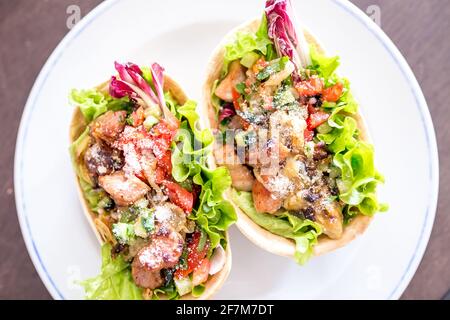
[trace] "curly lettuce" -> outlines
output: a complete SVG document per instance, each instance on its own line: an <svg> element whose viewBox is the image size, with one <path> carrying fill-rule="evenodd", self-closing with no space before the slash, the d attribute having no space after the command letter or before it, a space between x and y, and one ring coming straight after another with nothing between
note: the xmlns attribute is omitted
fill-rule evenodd
<svg viewBox="0 0 450 320"><path fill-rule="evenodd" d="M104 93L97 89L93 89L83 90L72 89L69 96L69 102L74 106L79 108L85 119L87 123L89 123L108 111L111 110L113 111L124 110L131 112L131 104L128 98L126 97L119 99L112 98L108 93Z"/></svg>
<svg viewBox="0 0 450 320"><path fill-rule="evenodd" d="M120 256L112 259L111 252L111 244L104 244L102 247L102 262L101 273L96 277L84 281L79 284L84 287L87 300L142 300L142 289L136 286L131 275L130 264L127 262Z"/></svg>
<svg viewBox="0 0 450 320"><path fill-rule="evenodd" d="M225 45L225 51L223 65L223 75L226 75L228 69L228 65L234 60L241 59L247 54L254 52L261 54L267 57L269 54L268 60L271 60L275 54L273 43L268 36L268 28L266 15L264 15L261 21L260 27L256 33L252 32L238 32L236 33L234 42L229 43Z"/></svg>
<svg viewBox="0 0 450 320"><path fill-rule="evenodd" d="M310 45L310 53L311 61L312 65L307 68L309 69L318 70L319 75L326 79L332 76L337 68L338 68L340 64L340 60L339 56L329 57L320 53L315 45Z"/></svg>
<svg viewBox="0 0 450 320"><path fill-rule="evenodd" d="M86 120L89 122L98 117L107 111L108 100L104 94L99 91L95 89L83 90L79 90L73 89L70 94L69 99L72 104L79 107L81 112Z"/></svg>
<svg viewBox="0 0 450 320"><path fill-rule="evenodd" d="M262 213L257 212L254 206L252 196L250 192L241 192L234 189L231 192L231 197L234 203L255 223L274 234L294 240L296 245L295 256L296 262L303 265L309 260L313 253L313 248L317 241L318 236L322 233L322 229L320 225L308 219L302 219L287 212L275 216L270 214Z"/></svg>
<svg viewBox="0 0 450 320"><path fill-rule="evenodd" d="M202 191L200 197L200 203L197 209L191 217L207 234L210 240L212 250L220 244L224 247L226 246L225 231L238 219L233 206L227 201L223 200L223 194L231 185L231 178L227 169L222 167L212 170L202 166L201 173L194 177L194 182L198 184L202 184Z"/></svg>
<svg viewBox="0 0 450 320"><path fill-rule="evenodd" d="M172 151L172 176L177 182L182 183L191 178L194 183L202 187L197 208L193 212L190 217L209 237L212 250L220 244L226 245L225 232L237 219L235 211L232 205L223 199L223 192L231 186L231 178L228 171L225 167L220 167L212 170L207 167L207 158L211 150L214 137L209 129L198 129L198 124L199 116L196 110L196 103L193 101L187 101L183 106L176 106L174 100L173 102L177 117L181 122L180 129L175 139Z"/></svg>
<svg viewBox="0 0 450 320"><path fill-rule="evenodd" d="M316 135L318 139L326 144L329 151L333 152L333 165L340 170L337 178L338 198L346 205L343 210L346 220L359 213L370 216L380 211L387 211L387 205L379 203L376 193L377 185L384 182L384 177L375 169L374 154L374 149L372 145L361 140L356 116L358 106L350 91L349 82L345 79L340 79L335 72L339 64L339 57L327 57L319 53L313 45L311 51L312 64L311 69L316 70L320 76L324 78L326 84L340 82L344 84L344 93L336 103L324 103L323 108L331 112L327 124L332 128L330 132Z"/></svg>

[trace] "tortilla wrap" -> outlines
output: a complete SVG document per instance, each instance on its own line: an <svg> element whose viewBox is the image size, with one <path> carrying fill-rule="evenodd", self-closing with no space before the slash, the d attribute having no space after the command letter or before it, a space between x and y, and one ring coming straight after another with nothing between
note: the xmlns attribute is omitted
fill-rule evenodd
<svg viewBox="0 0 450 320"><path fill-rule="evenodd" d="M191 300L196 299L203 300L210 299L222 286L229 274L231 269L232 259L230 243L228 241L226 251L226 262L221 271L209 277L208 281L205 284L205 289L203 293L200 297L193 297L192 294L188 294L181 297L182 300ZM101 245L105 242L103 234L105 225L98 218L98 217L90 208L87 201L84 196L78 177L75 175L79 198L82 205L83 211L88 221L98 240ZM70 143L73 143L85 129L87 124L79 108L76 108L73 115L70 128ZM173 80L169 76L165 75L164 82L164 91L170 91L173 96L181 106L188 100L186 95L179 85ZM108 81L96 87L100 92L108 92L109 85L109 81ZM228 240L228 232L225 233Z"/></svg>
<svg viewBox="0 0 450 320"><path fill-rule="evenodd" d="M201 114L206 115L206 125L212 129L218 128L218 122L216 112L211 100L211 94L215 80L220 79L225 51L225 45L233 40L236 32L257 32L260 23L260 19L255 19L240 26L231 31L216 48L211 57L207 67L207 71L203 88L203 101ZM247 238L260 247L274 254L294 258L295 250L295 245L294 241L274 234L261 227L251 220L238 206L234 204L228 190L224 197L233 204L238 216L237 227ZM324 235L319 236L318 243L314 246L314 255L318 256L335 250L344 246L360 235L365 232L372 218L361 214L352 219L345 227L341 238L335 240L331 239ZM361 140L370 142L370 138L367 131L363 118L359 113L351 116L353 116L357 122L360 133ZM305 37L308 43L315 45L320 53L324 53L324 49L312 34L306 30L304 30Z"/></svg>

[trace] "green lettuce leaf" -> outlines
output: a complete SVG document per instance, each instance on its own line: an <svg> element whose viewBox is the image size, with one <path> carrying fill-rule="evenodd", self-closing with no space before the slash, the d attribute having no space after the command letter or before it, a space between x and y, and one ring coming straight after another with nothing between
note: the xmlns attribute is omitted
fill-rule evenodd
<svg viewBox="0 0 450 320"><path fill-rule="evenodd" d="M115 111L122 110L126 110L129 112L131 112L132 107L128 97L117 99L113 98L108 94L103 93L96 89L80 90L72 89L69 96L69 100L72 105L76 107L79 107L81 112L88 123L90 122L109 110Z"/></svg>
<svg viewBox="0 0 450 320"><path fill-rule="evenodd" d="M162 296L166 299L169 300L178 300L180 296L179 295L175 286L173 280L167 286L161 287L154 290L153 289L153 293L152 300L160 300Z"/></svg>
<svg viewBox="0 0 450 320"><path fill-rule="evenodd" d="M231 192L231 196L234 203L248 216L257 224L263 228L277 235L294 240L296 244L295 258L298 264L305 264L313 254L313 247L317 242L317 238L322 232L321 227L313 221L306 219L302 219L287 212L277 216L264 213L257 212L254 206L251 193L247 192L240 192L233 189Z"/></svg>
<svg viewBox="0 0 450 320"><path fill-rule="evenodd" d="M269 53L273 56L274 54L274 49L272 48L273 44L271 40L269 39L267 29L267 20L265 14L261 21L260 27L256 33L246 32L237 32L235 36L235 41L225 45L225 52L223 66L223 75L226 75L228 68L229 63L235 60L240 59L249 52L256 51L261 54L265 56ZM271 57L267 60L271 60L273 57Z"/></svg>
<svg viewBox="0 0 450 320"><path fill-rule="evenodd" d="M312 65L310 68L318 71L319 75L323 77L327 80L327 78L331 77L340 64L338 56L328 57L324 55L319 53L317 49L314 45L310 45L310 53Z"/></svg>
<svg viewBox="0 0 450 320"><path fill-rule="evenodd" d="M220 167L213 170L209 169L207 165L207 158L211 152L214 137L209 129L202 130L198 128L199 115L196 111L196 103L193 101L188 101L182 106L175 106L177 118L181 121L181 126L175 138L172 150L172 175L175 180L182 184L188 179L192 179L193 183L201 186L201 192L199 198L199 204L190 216L190 219L195 220L197 224L209 237L212 250L220 243L226 243L225 231L236 221L237 217L233 206L228 202L223 199L223 194L231 185L231 178L228 170L224 167Z"/></svg>
<svg viewBox="0 0 450 320"><path fill-rule="evenodd" d="M94 278L86 280L80 283L84 287L86 294L86 299L91 300L142 300L142 290L136 286L132 278L129 263L125 262L121 256L114 259L111 256L111 244L106 244L102 246L102 261L101 274Z"/></svg>
<svg viewBox="0 0 450 320"><path fill-rule="evenodd" d="M379 203L376 194L376 185L384 182L384 178L377 171L374 164L374 151L373 146L362 141L359 141L345 152L336 154L333 159L333 164L340 169L341 175L337 180L337 184L339 191L339 199L348 205L348 211L353 213L356 209L363 214L370 216L379 211L384 211L387 209L385 205Z"/></svg>
<svg viewBox="0 0 450 320"><path fill-rule="evenodd" d="M184 105L177 108L177 113L186 119L189 123L189 127L193 132L196 139L203 144L203 147L209 146L213 142L214 138L210 130L208 129L204 129L202 130L198 129L198 121L200 118L196 110L197 105L195 101L189 99Z"/></svg>
<svg viewBox="0 0 450 320"><path fill-rule="evenodd" d="M344 85L343 93L337 103L324 103L322 107L331 113L327 124L333 129L329 132L317 135L318 139L326 143L328 148L333 154L333 164L340 173L337 179L337 184L339 192L338 198L346 204L343 211L346 222L354 215L360 213L371 216L377 212L387 211L388 206L378 202L376 191L377 185L384 182L383 176L376 170L374 160L374 149L372 145L360 140L357 122L353 116L358 110L358 104L351 93L349 80L338 77L335 72L339 64L339 57L328 57L319 53L315 47L311 46L312 69L316 70L319 75L324 78L325 84L331 85L339 82Z"/></svg>
<svg viewBox="0 0 450 320"><path fill-rule="evenodd" d="M201 165L201 173L195 177L194 182L203 186L200 196L200 202L198 207L190 217L191 219L196 221L199 226L207 233L211 243L211 248L214 248L225 240L225 231L237 220L237 216L233 207L229 202L223 199L223 192L231 186L231 178L227 169L223 167L211 170Z"/></svg>
<svg viewBox="0 0 450 320"><path fill-rule="evenodd" d="M96 118L107 111L107 107L108 101L104 94L95 89L83 90L79 90L73 89L71 92L69 98L72 105L80 107L80 110L87 121L89 122Z"/></svg>
<svg viewBox="0 0 450 320"><path fill-rule="evenodd" d="M201 166L205 164L207 155L211 150L214 137L209 129L198 130L198 124L199 116L196 111L196 103L193 101L188 101L182 106L176 106L176 112L177 118L182 121L180 129L177 134L172 152L172 175L177 182L183 182L189 177L193 177L199 175L201 172Z"/></svg>
<svg viewBox="0 0 450 320"><path fill-rule="evenodd" d="M220 80L216 79L213 84L211 92L211 102L215 110L215 114L218 114L221 106L220 102L222 100L216 96L215 93L216 90Z"/></svg>

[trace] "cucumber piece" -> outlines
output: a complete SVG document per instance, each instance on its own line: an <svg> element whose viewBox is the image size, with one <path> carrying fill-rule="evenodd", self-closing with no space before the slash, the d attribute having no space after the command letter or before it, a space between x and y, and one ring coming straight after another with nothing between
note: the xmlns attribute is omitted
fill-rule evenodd
<svg viewBox="0 0 450 320"><path fill-rule="evenodd" d="M244 55L240 61L241 65L246 66L244 67L248 68L252 67L259 58L260 57L257 53L253 52L249 52Z"/></svg>
<svg viewBox="0 0 450 320"><path fill-rule="evenodd" d="M174 277L174 280L175 286L180 296L182 296L186 294L191 292L193 288L192 282L190 278L188 277L187 277L180 279Z"/></svg>
<svg viewBox="0 0 450 320"><path fill-rule="evenodd" d="M318 126L317 129L318 133L322 134L326 134L332 131L333 128L326 122L324 122L324 123Z"/></svg>

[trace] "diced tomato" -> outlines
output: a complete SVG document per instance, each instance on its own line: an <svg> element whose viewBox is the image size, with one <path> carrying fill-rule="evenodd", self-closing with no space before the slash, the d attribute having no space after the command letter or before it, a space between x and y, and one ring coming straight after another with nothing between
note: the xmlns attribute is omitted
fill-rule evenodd
<svg viewBox="0 0 450 320"><path fill-rule="evenodd" d="M164 154L157 162L155 174L155 183L160 184L171 176L172 168L171 155L171 151L167 150Z"/></svg>
<svg viewBox="0 0 450 320"><path fill-rule="evenodd" d="M323 111L318 111L310 115L306 122L307 122L307 129L312 131L313 130L323 123L327 121L329 117L329 114Z"/></svg>
<svg viewBox="0 0 450 320"><path fill-rule="evenodd" d="M204 258L193 272L192 282L193 286L196 286L201 284L207 281L209 274L210 267L210 263L209 259L205 258Z"/></svg>
<svg viewBox="0 0 450 320"><path fill-rule="evenodd" d="M157 136L164 135L172 136L174 134L174 130L163 120L161 120L153 127L151 131L153 135Z"/></svg>
<svg viewBox="0 0 450 320"><path fill-rule="evenodd" d="M176 134L176 130L172 130L167 124L166 122L162 120L152 128L151 133L153 139L152 150L155 156L158 160L162 159L165 155L167 150L169 150L172 141Z"/></svg>
<svg viewBox="0 0 450 320"><path fill-rule="evenodd" d="M336 84L323 90L323 100L330 102L336 102L341 97L343 90L343 85L342 83L338 83Z"/></svg>
<svg viewBox="0 0 450 320"><path fill-rule="evenodd" d="M171 155L171 151L169 150L167 151L166 151L162 158L158 162L158 166L162 168L165 172L170 173L171 173L172 169Z"/></svg>
<svg viewBox="0 0 450 320"><path fill-rule="evenodd" d="M201 233L197 231L192 236L192 237L188 243L187 248L187 269L180 269L176 270L175 275L178 279L184 278L186 277L200 266L205 259L209 248L208 241L205 245L201 251L198 250L201 236ZM202 266L204 268L206 267ZM209 267L208 270L209 273Z"/></svg>
<svg viewBox="0 0 450 320"><path fill-rule="evenodd" d="M241 96L239 92L234 88L232 88L232 93L233 103L235 110L240 110L240 105L238 100L239 100Z"/></svg>
<svg viewBox="0 0 450 320"><path fill-rule="evenodd" d="M171 141L169 138L165 137L159 137L153 141L152 148L152 150L155 156L158 160L162 159L170 147Z"/></svg>
<svg viewBox="0 0 450 320"><path fill-rule="evenodd" d="M155 183L159 185L160 184L166 179L166 173L162 168L157 166L155 172Z"/></svg>
<svg viewBox="0 0 450 320"><path fill-rule="evenodd" d="M134 127L137 127L143 124L145 117L144 111L142 107L139 107L139 108L131 113L130 118L132 123L130 124Z"/></svg>
<svg viewBox="0 0 450 320"><path fill-rule="evenodd" d="M304 96L314 96L318 94L322 93L323 87L323 80L315 76L313 76L307 80L299 82L295 87L299 94L299 95Z"/></svg>
<svg viewBox="0 0 450 320"><path fill-rule="evenodd" d="M243 130L247 130L249 128L250 124L250 123L241 117L239 117L239 120L242 126Z"/></svg>
<svg viewBox="0 0 450 320"><path fill-rule="evenodd" d="M312 114L318 111L317 110L313 105L308 105L308 113L310 114Z"/></svg>
<svg viewBox="0 0 450 320"><path fill-rule="evenodd" d="M171 202L178 206L186 212L190 213L192 212L194 199L193 194L180 186L179 184L174 182L165 180L161 183L167 188L169 198Z"/></svg>
<svg viewBox="0 0 450 320"><path fill-rule="evenodd" d="M240 110L240 105L238 101L239 100L233 100L233 103L235 110Z"/></svg>
<svg viewBox="0 0 450 320"><path fill-rule="evenodd" d="M310 141L312 140L314 136L314 132L313 130L305 129L304 132L304 137L305 141Z"/></svg>
<svg viewBox="0 0 450 320"><path fill-rule="evenodd" d="M252 70L255 74L257 73L269 65L270 64L266 61L265 61L264 57L261 57L261 58L257 60L255 64L252 66Z"/></svg>
<svg viewBox="0 0 450 320"><path fill-rule="evenodd" d="M189 267L186 269L177 269L174 274L174 276L178 279L182 279L187 277L193 270L190 270Z"/></svg>

